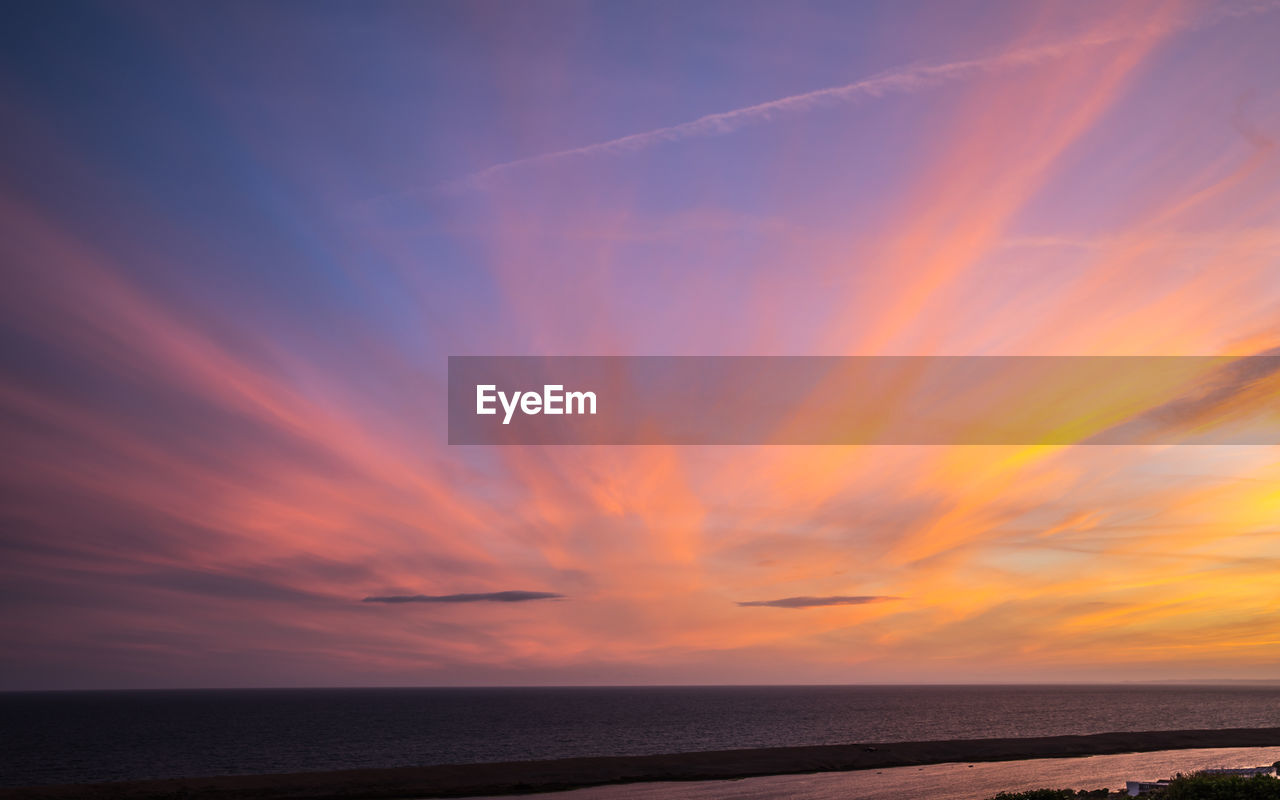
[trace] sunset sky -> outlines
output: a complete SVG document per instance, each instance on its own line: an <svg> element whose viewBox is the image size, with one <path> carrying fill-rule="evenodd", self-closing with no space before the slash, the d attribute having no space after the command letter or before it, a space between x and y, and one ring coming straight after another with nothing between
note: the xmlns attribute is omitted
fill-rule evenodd
<svg viewBox="0 0 1280 800"><path fill-rule="evenodd" d="M0 15L0 689L384 685L1057 682L1280 678L1280 448L1273 446L487 447L446 444L446 363L449 355L1254 355L1280 346L1280 3L1264 2L440 2L19 2ZM1053 413L1028 399L992 415ZM1274 403L1280 382L1254 392Z"/></svg>

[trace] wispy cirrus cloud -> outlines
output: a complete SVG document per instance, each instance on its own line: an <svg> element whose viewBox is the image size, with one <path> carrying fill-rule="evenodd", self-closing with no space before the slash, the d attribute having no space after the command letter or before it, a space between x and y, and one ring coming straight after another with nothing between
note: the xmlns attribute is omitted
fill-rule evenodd
<svg viewBox="0 0 1280 800"><path fill-rule="evenodd" d="M459 603L490 602L515 603L542 600L554 600L565 599L564 595L555 593L512 590L487 593L464 593L445 595L406 595L370 596L363 598L362 602L391 604L418 603L454 604Z"/></svg>
<svg viewBox="0 0 1280 800"><path fill-rule="evenodd" d="M1266 432L1274 430L1273 413L1277 376L1280 372L1280 347L1273 347L1255 355L1225 362L1202 378L1184 394L1152 408L1089 439L1086 443L1111 443L1119 441L1152 441L1158 436L1173 441L1200 439L1208 443L1248 444L1257 441L1265 441Z"/></svg>
<svg viewBox="0 0 1280 800"><path fill-rule="evenodd" d="M742 607L809 608L831 606L868 604L898 600L903 598L890 596L799 596L771 600L749 601L741 601L736 604Z"/></svg>

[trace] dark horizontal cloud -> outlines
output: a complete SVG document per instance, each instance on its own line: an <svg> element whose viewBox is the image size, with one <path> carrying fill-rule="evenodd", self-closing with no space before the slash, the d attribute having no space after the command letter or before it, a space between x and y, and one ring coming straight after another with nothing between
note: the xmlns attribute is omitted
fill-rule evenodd
<svg viewBox="0 0 1280 800"><path fill-rule="evenodd" d="M738 602L738 606L755 607L800 608L845 605L858 605L902 599L897 597L887 596L827 596L823 597L801 596L771 600L749 601Z"/></svg>
<svg viewBox="0 0 1280 800"><path fill-rule="evenodd" d="M508 603L544 600L565 599L563 594L513 590L487 593L467 593L444 595L407 595L371 596L363 598L363 602L392 604L407 603L459 603L482 602L501 602Z"/></svg>

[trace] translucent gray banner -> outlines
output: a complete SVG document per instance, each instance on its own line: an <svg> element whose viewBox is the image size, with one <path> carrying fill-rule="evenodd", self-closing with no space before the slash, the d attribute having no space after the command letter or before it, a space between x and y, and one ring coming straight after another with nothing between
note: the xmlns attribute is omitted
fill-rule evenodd
<svg viewBox="0 0 1280 800"><path fill-rule="evenodd" d="M1280 354L1237 357L455 357L449 359L449 443L460 445L578 445L661 444L684 445L858 445L1280 444Z"/></svg>

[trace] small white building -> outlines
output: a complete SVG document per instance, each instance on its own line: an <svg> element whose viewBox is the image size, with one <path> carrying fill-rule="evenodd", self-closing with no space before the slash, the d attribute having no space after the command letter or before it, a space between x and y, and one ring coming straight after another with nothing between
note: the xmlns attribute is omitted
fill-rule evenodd
<svg viewBox="0 0 1280 800"><path fill-rule="evenodd" d="M1126 781L1126 793L1130 796L1138 796L1157 789L1166 787L1170 784L1168 780L1163 780L1159 781Z"/></svg>

